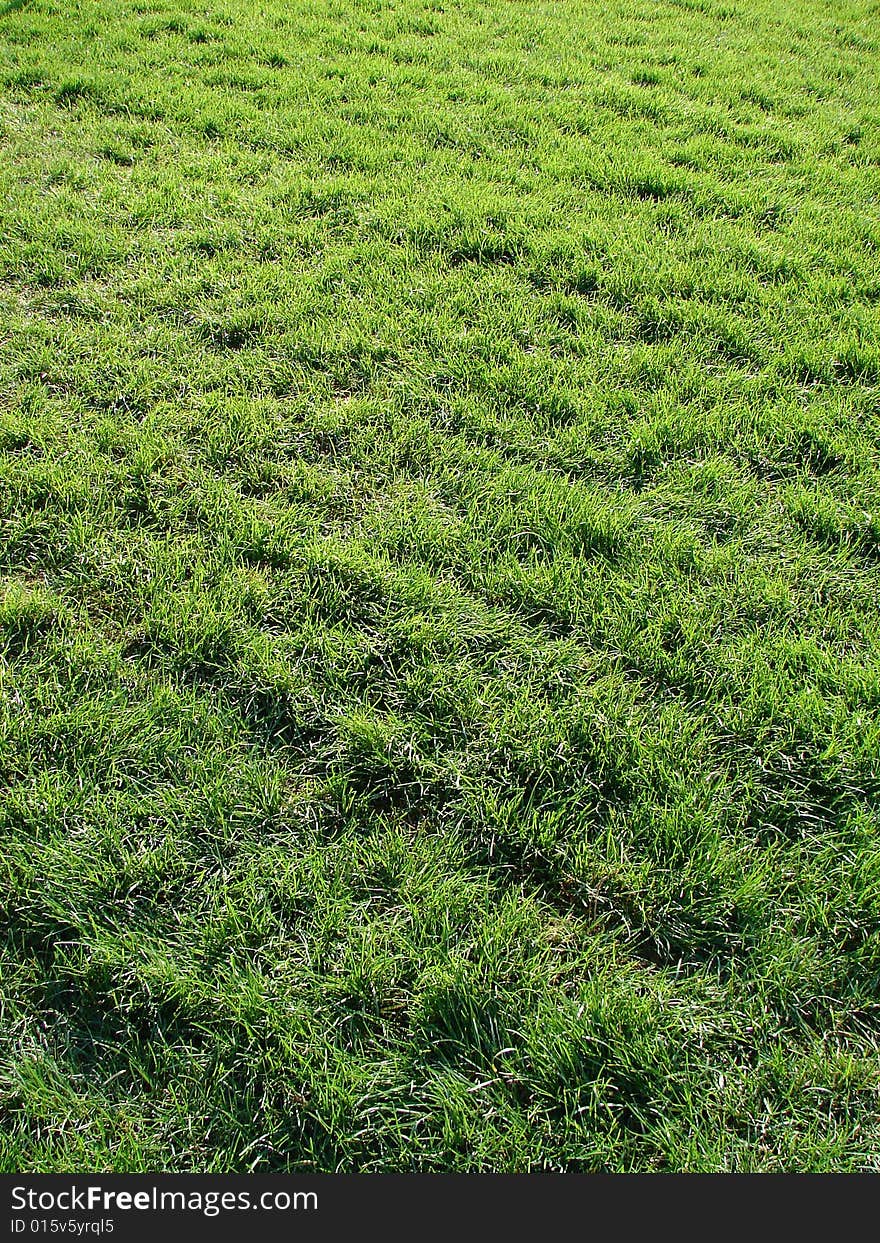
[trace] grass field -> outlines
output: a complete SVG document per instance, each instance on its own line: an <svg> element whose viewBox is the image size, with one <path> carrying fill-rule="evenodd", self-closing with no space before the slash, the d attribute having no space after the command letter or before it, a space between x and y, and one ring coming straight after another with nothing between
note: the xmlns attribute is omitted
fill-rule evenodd
<svg viewBox="0 0 880 1243"><path fill-rule="evenodd" d="M0 5L0 801L3 918L0 1165L7 1170L880 1170L880 6L867 0L396 0L8 0Z"/></svg>

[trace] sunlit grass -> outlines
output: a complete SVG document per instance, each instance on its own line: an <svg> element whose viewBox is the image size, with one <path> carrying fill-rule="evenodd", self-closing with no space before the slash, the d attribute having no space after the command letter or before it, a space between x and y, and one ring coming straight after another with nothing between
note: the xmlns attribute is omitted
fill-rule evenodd
<svg viewBox="0 0 880 1243"><path fill-rule="evenodd" d="M866 0L687 0L283 3L22 0L0 7L0 806L5 934L0 962L0 1161L7 1170L847 1170L877 1168L880 708L880 8Z"/></svg>

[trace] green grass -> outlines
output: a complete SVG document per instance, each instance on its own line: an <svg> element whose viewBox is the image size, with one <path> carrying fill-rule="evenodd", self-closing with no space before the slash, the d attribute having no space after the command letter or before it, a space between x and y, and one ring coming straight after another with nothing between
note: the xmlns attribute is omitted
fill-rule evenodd
<svg viewBox="0 0 880 1243"><path fill-rule="evenodd" d="M867 0L395 0L15 0L0 7L0 899L3 909L0 1163L6 1170L878 1170L880 1163L880 6Z"/></svg>

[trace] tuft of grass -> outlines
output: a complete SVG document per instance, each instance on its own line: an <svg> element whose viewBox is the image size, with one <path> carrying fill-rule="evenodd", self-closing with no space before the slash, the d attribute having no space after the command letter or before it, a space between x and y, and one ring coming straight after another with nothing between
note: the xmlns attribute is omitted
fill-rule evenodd
<svg viewBox="0 0 880 1243"><path fill-rule="evenodd" d="M867 0L754 0L747 13L707 0L625 0L613 11L577 0L282 4L15 0L0 7L0 970L0 1166L7 1170L836 1171L877 1170L880 934L880 331L876 169L880 153L876 16Z"/></svg>

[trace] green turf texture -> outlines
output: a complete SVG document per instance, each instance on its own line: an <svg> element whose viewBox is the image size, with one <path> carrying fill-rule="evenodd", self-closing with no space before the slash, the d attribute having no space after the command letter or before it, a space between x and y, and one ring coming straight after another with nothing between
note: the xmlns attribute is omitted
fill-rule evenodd
<svg viewBox="0 0 880 1243"><path fill-rule="evenodd" d="M395 0L14 0L0 5L0 899L0 1164L5 1170L475 1171L878 1170L880 1165L880 6L867 0Z"/></svg>

